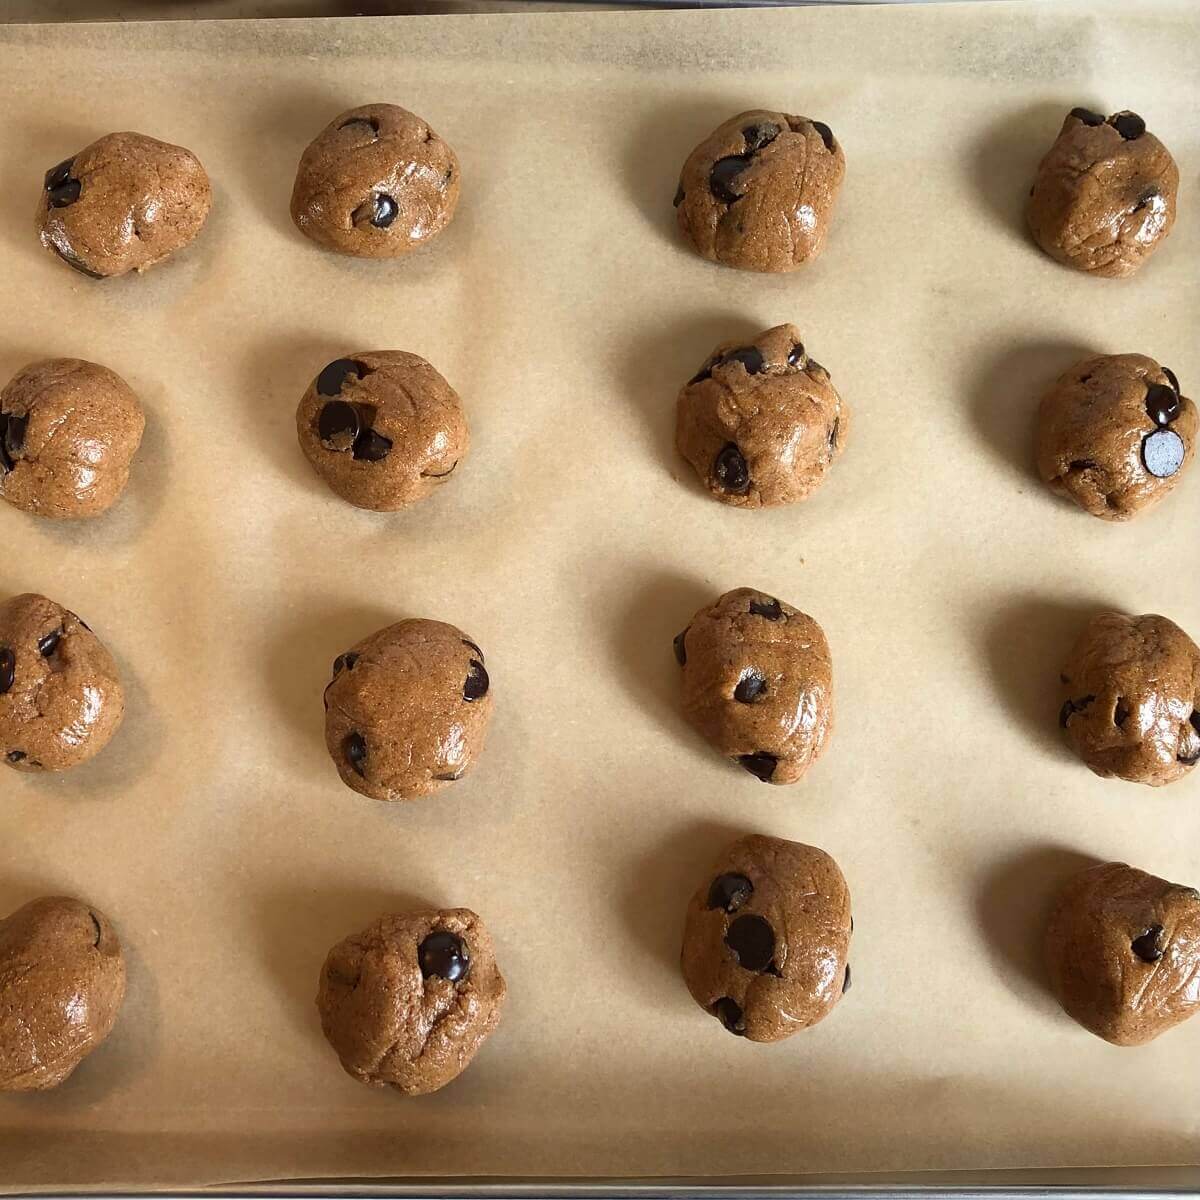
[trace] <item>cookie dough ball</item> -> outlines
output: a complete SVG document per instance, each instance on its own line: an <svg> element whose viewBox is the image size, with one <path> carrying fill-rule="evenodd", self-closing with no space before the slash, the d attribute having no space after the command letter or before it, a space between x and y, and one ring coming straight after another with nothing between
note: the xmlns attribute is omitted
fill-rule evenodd
<svg viewBox="0 0 1200 1200"><path fill-rule="evenodd" d="M62 771L92 759L109 742L124 716L124 695L111 654L77 615L39 594L26 593L0 604L0 752L9 766L22 771Z"/></svg>
<svg viewBox="0 0 1200 1200"><path fill-rule="evenodd" d="M378 631L335 659L332 682L325 688L325 742L344 783L359 793L381 801L409 800L429 794L463 777L483 748L493 704L483 651L457 627L432 620L408 619Z"/></svg>
<svg viewBox="0 0 1200 1200"><path fill-rule="evenodd" d="M1027 208L1027 219L1035 241L1052 258L1075 269L1108 277L1133 275L1168 235L1175 219L1179 172L1171 155L1136 113L1125 111L1107 117L1080 107L1069 112L1057 138L1038 167Z"/></svg>
<svg viewBox="0 0 1200 1200"><path fill-rule="evenodd" d="M1193 1014L1200 1005L1200 897L1195 889L1174 884L1118 861L1089 867L1069 880L1058 897L1046 931L1044 953L1052 988L1064 1010L1088 1030L1109 1042L1122 1046L1145 1044Z"/></svg>
<svg viewBox="0 0 1200 1200"><path fill-rule="evenodd" d="M460 168L453 150L421 118L394 104L370 104L344 112L322 131L301 157L291 201L291 214L298 229L317 244L343 254L368 258L402 257L437 236L451 221L459 199Z"/></svg>
<svg viewBox="0 0 1200 1200"><path fill-rule="evenodd" d="M424 1095L444 1087L463 1071L498 1024L507 988L496 964L493 941L480 917L468 909L422 910L382 917L365 930L341 941L330 952L322 969L317 1000L323 1030L347 1073L366 1085L390 1086L407 1095Z"/></svg>
<svg viewBox="0 0 1200 1200"><path fill-rule="evenodd" d="M39 234L42 244L78 271L98 279L148 269L189 244L201 230L212 204L212 188L203 166L189 150L138 133L124 132L105 136L46 172L39 214Z"/></svg>
<svg viewBox="0 0 1200 1200"><path fill-rule="evenodd" d="M0 1093L45 1090L61 1084L112 1031L125 994L125 967L120 943L107 916L77 899L45 896L24 906L0 922Z"/></svg>
<svg viewBox="0 0 1200 1200"><path fill-rule="evenodd" d="M1060 723L1073 749L1094 773L1158 787L1186 775L1200 759L1200 647L1172 621L1157 615L1130 616L1108 611L1089 620L1062 671Z"/></svg>
<svg viewBox="0 0 1200 1200"><path fill-rule="evenodd" d="M1176 486L1195 453L1198 419L1195 404L1181 394L1175 374L1144 355L1128 354L1092 357L1077 364L1058 379L1040 403L1036 437L1037 464L1040 475L1055 493L1069 498L1092 515L1107 520L1127 520L1158 502Z"/></svg>
<svg viewBox="0 0 1200 1200"><path fill-rule="evenodd" d="M751 835L739 839L721 856L688 903L681 959L684 980L697 1003L731 1032L757 1042L779 1041L825 1018L851 984L847 957L853 924L848 886L835 860L819 848L771 837Z"/></svg>
<svg viewBox="0 0 1200 1200"><path fill-rule="evenodd" d="M19 372L0 393L0 496L21 510L50 518L92 517L111 508L128 483L131 462L141 442L145 421L137 396L117 374L103 366L78 359L56 359L33 363Z"/></svg>
<svg viewBox="0 0 1200 1200"><path fill-rule="evenodd" d="M802 117L764 110L750 110L723 123L690 154L683 167L675 203L680 228L699 254L706 258L739 269L775 273L792 271L818 255L823 247L846 165L842 149L827 124Z"/></svg>
<svg viewBox="0 0 1200 1200"><path fill-rule="evenodd" d="M822 754L833 723L832 661L825 635L815 620L772 597L752 589L740 588L727 593L695 615L687 628L675 638L675 655L682 669L682 703L685 717L718 751L764 782L779 784L795 783Z"/></svg>
<svg viewBox="0 0 1200 1200"><path fill-rule="evenodd" d="M694 467L703 484L716 499L731 505L754 508L789 504L803 499L820 485L835 458L843 452L849 425L849 410L833 387L827 370L807 355L797 328L789 323L761 332L751 343L729 342L717 348L682 390L677 403L676 445L681 455Z"/></svg>
<svg viewBox="0 0 1200 1200"><path fill-rule="evenodd" d="M297 409L297 429L301 448L316 471L335 493L357 507L378 511L397 511L424 498L450 477L469 449L468 428L458 395L437 370L417 355L396 351L376 351L355 354L328 364L311 383Z"/></svg>

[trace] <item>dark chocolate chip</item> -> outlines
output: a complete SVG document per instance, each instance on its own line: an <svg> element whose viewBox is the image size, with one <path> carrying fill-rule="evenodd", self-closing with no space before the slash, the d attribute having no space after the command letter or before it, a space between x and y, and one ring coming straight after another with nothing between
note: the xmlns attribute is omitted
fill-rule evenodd
<svg viewBox="0 0 1200 1200"><path fill-rule="evenodd" d="M678 208L685 198L685 190L680 182L673 200L673 206Z"/></svg>
<svg viewBox="0 0 1200 1200"><path fill-rule="evenodd" d="M1131 714L1132 710L1128 703L1122 695L1116 698L1113 715L1113 723L1118 726L1122 726Z"/></svg>
<svg viewBox="0 0 1200 1200"><path fill-rule="evenodd" d="M1132 941L1131 948L1134 954L1143 961L1149 963L1154 963L1160 960L1163 956L1164 951L1160 944L1160 938L1164 931L1162 924L1154 924L1149 927L1138 937Z"/></svg>
<svg viewBox="0 0 1200 1200"><path fill-rule="evenodd" d="M823 122L817 121L812 122L813 127L819 134L827 150L831 153L833 153L835 146L834 136L829 126Z"/></svg>
<svg viewBox="0 0 1200 1200"><path fill-rule="evenodd" d="M56 649L64 631L60 628L48 633L39 639L37 645L38 650L42 657L50 657Z"/></svg>
<svg viewBox="0 0 1200 1200"><path fill-rule="evenodd" d="M715 878L710 887L707 900L707 908L711 910L720 909L729 914L736 912L750 897L754 891L753 883L746 876L736 873L724 873Z"/></svg>
<svg viewBox="0 0 1200 1200"><path fill-rule="evenodd" d="M673 643L674 653L677 661L680 666L686 665L687 658L685 640L687 631L686 629L673 638Z"/></svg>
<svg viewBox="0 0 1200 1200"><path fill-rule="evenodd" d="M1132 211L1136 212L1141 210L1147 206L1153 201L1160 197L1160 193L1157 188L1151 187L1142 192L1134 206Z"/></svg>
<svg viewBox="0 0 1200 1200"><path fill-rule="evenodd" d="M47 193L50 206L54 208L60 208L72 205L79 199L81 192L81 181L69 178L66 182L51 189Z"/></svg>
<svg viewBox="0 0 1200 1200"><path fill-rule="evenodd" d="M341 124L338 129L344 129L359 126L365 126L369 128L374 136L378 137L379 131L379 124L376 119L368 117L353 117Z"/></svg>
<svg viewBox="0 0 1200 1200"><path fill-rule="evenodd" d="M452 773L445 773L432 776L437 781L449 782L458 781L462 776L463 772L460 771Z"/></svg>
<svg viewBox="0 0 1200 1200"><path fill-rule="evenodd" d="M1146 126L1144 120L1134 112L1125 111L1112 115L1109 122L1124 140L1135 140L1141 137L1146 131Z"/></svg>
<svg viewBox="0 0 1200 1200"><path fill-rule="evenodd" d="M725 937L725 942L734 954L740 966L744 969L760 973L768 971L773 965L775 950L775 935L769 922L760 915L748 914L737 918L730 926Z"/></svg>
<svg viewBox="0 0 1200 1200"><path fill-rule="evenodd" d="M711 377L711 369L714 362L710 361L705 364L688 382L688 386L702 381Z"/></svg>
<svg viewBox="0 0 1200 1200"><path fill-rule="evenodd" d="M99 920L94 912L88 911L95 931L95 937L93 943L93 947L98 947L102 938L102 928Z"/></svg>
<svg viewBox="0 0 1200 1200"><path fill-rule="evenodd" d="M737 362L743 366L747 374L754 375L762 372L765 362L762 352L753 346L734 350L723 355L718 364Z"/></svg>
<svg viewBox="0 0 1200 1200"><path fill-rule="evenodd" d="M715 198L726 204L732 204L741 198L741 194L733 190L732 184L751 162L750 155L734 155L722 158L716 161L711 169L709 181L711 191Z"/></svg>
<svg viewBox="0 0 1200 1200"><path fill-rule="evenodd" d="M851 984L851 971L850 964L847 962L844 978L842 990L843 995L850 990Z"/></svg>
<svg viewBox="0 0 1200 1200"><path fill-rule="evenodd" d="M449 469L443 472L421 472L421 478L443 479L452 475L458 464L457 460Z"/></svg>
<svg viewBox="0 0 1200 1200"><path fill-rule="evenodd" d="M768 597L764 599L758 599L750 601L749 614L761 616L773 621L779 621L786 618L780 603L775 597Z"/></svg>
<svg viewBox="0 0 1200 1200"><path fill-rule="evenodd" d="M319 412L317 427L320 440L327 448L338 451L344 451L352 448L361 431L361 423L358 411L352 404L341 400L332 400L325 403Z"/></svg>
<svg viewBox="0 0 1200 1200"><path fill-rule="evenodd" d="M391 451L393 444L391 440L371 429L364 429L353 442L352 453L354 459L375 462L383 460Z"/></svg>
<svg viewBox="0 0 1200 1200"><path fill-rule="evenodd" d="M719 487L726 492L740 494L749 491L750 481L749 471L745 460L736 444L728 443L718 454L714 462L714 477Z"/></svg>
<svg viewBox="0 0 1200 1200"><path fill-rule="evenodd" d="M1170 368L1163 366L1161 370L1168 380L1171 386L1176 392L1181 394L1181 389L1178 379L1174 373Z"/></svg>
<svg viewBox="0 0 1200 1200"><path fill-rule="evenodd" d="M382 229L389 227L394 221L398 213L398 206L393 198L386 194L380 193L375 195L373 202L373 210L369 219L372 226Z"/></svg>
<svg viewBox="0 0 1200 1200"><path fill-rule="evenodd" d="M1179 417L1181 409L1181 399L1179 393L1169 386L1161 384L1152 384L1148 386L1145 404L1148 415L1159 426L1167 426Z"/></svg>
<svg viewBox="0 0 1200 1200"><path fill-rule="evenodd" d="M348 652L335 659L333 666L333 673L335 676L344 669L349 670L353 668L359 657L358 653Z"/></svg>
<svg viewBox="0 0 1200 1200"><path fill-rule="evenodd" d="M443 931L431 933L419 945L418 958L423 977L438 976L453 983L465 979L470 972L470 955L468 946L462 939L453 933Z"/></svg>
<svg viewBox="0 0 1200 1200"><path fill-rule="evenodd" d="M807 364L808 369L823 373L828 376L829 372L818 362L810 357Z"/></svg>
<svg viewBox="0 0 1200 1200"><path fill-rule="evenodd" d="M777 124L770 122L761 122L743 129L743 136L746 142L747 152L752 154L762 149L776 139L782 130Z"/></svg>
<svg viewBox="0 0 1200 1200"><path fill-rule="evenodd" d="M837 442L840 424L840 416L835 418L828 437L828 444L831 451L837 450Z"/></svg>
<svg viewBox="0 0 1200 1200"><path fill-rule="evenodd" d="M1069 465L1069 471L1084 471L1098 468L1099 464L1095 460L1087 459L1072 460Z"/></svg>
<svg viewBox="0 0 1200 1200"><path fill-rule="evenodd" d="M44 177L44 187L46 191L50 191L65 184L71 177L71 170L75 159L71 158L64 161L47 171Z"/></svg>
<svg viewBox="0 0 1200 1200"><path fill-rule="evenodd" d="M106 278L105 274L93 270L74 254L56 243L52 242L51 248L58 257L74 270L91 278L98 279Z"/></svg>
<svg viewBox="0 0 1200 1200"><path fill-rule="evenodd" d="M772 778L778 762L777 757L767 752L758 752L739 756L737 760L742 767L763 782L769 782Z"/></svg>
<svg viewBox="0 0 1200 1200"><path fill-rule="evenodd" d="M14 466L13 460L9 456L6 446L7 423L9 419L6 414L0 413L0 477L12 470Z"/></svg>
<svg viewBox="0 0 1200 1200"><path fill-rule="evenodd" d="M1082 711L1095 700L1095 695L1087 695L1078 700L1068 699L1063 705L1060 711L1059 722L1061 728L1066 729L1068 724L1069 718L1077 712Z"/></svg>
<svg viewBox="0 0 1200 1200"><path fill-rule="evenodd" d="M788 354L787 359L788 366L803 367L806 357L805 349L803 344L798 342L791 349Z"/></svg>
<svg viewBox="0 0 1200 1200"><path fill-rule="evenodd" d="M1083 107L1076 107L1071 110L1069 115L1079 120L1084 124L1088 126L1099 126L1105 123L1105 116Z"/></svg>
<svg viewBox="0 0 1200 1200"><path fill-rule="evenodd" d="M473 650L480 661L485 663L486 659L484 653L478 645L472 641L464 638L460 639L463 645Z"/></svg>
<svg viewBox="0 0 1200 1200"><path fill-rule="evenodd" d="M725 997L716 1001L712 1007L712 1012L721 1022L725 1029L737 1036L745 1036L746 1030L741 1007L731 998Z"/></svg>
<svg viewBox="0 0 1200 1200"><path fill-rule="evenodd" d="M1191 725L1198 735L1200 735L1200 710L1194 710L1189 719Z"/></svg>
<svg viewBox="0 0 1200 1200"><path fill-rule="evenodd" d="M340 394L346 380L351 377L360 378L368 372L363 365L351 359L345 358L329 363L319 374L316 381L317 394L325 396L336 396Z"/></svg>
<svg viewBox="0 0 1200 1200"><path fill-rule="evenodd" d="M6 758L9 763L18 763L26 758L26 752L19 750L13 750L6 753Z"/></svg>
<svg viewBox="0 0 1200 1200"><path fill-rule="evenodd" d="M482 698L487 694L490 684L489 676L483 664L473 658L469 663L469 668L463 690L464 701L473 702Z"/></svg>
<svg viewBox="0 0 1200 1200"><path fill-rule="evenodd" d="M28 417L11 414L4 423L3 438L5 451L10 460L20 456L24 448Z"/></svg>
<svg viewBox="0 0 1200 1200"><path fill-rule="evenodd" d="M1167 478L1173 476L1181 467L1185 457L1185 444L1178 434L1169 429L1159 429L1145 437L1142 443L1142 460L1148 472L1158 478Z"/></svg>
<svg viewBox="0 0 1200 1200"><path fill-rule="evenodd" d="M359 732L352 732L345 737L343 744L343 752L348 763L359 776L365 778L365 763L367 756L367 746L365 740Z"/></svg>
<svg viewBox="0 0 1200 1200"><path fill-rule="evenodd" d="M751 704L765 697L767 689L766 680L760 675L754 672L744 674L734 690L734 699L744 704Z"/></svg>

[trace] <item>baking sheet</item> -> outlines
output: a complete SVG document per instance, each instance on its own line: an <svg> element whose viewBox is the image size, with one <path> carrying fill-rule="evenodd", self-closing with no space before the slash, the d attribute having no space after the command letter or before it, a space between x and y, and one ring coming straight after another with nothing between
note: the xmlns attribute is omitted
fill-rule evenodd
<svg viewBox="0 0 1200 1200"><path fill-rule="evenodd" d="M1109 1048L1068 1021L1042 991L1036 960L1038 914L1055 879L1088 857L1122 857L1176 880L1200 879L1200 774L1159 792L1092 778L1057 743L1055 675L1076 626L1098 605L1164 613L1200 633L1200 477L1143 520L1115 528L1053 501L1030 474L1030 415L1040 388L1085 352L1144 351L1170 364L1194 395L1199 377L1200 18L1190 2L1046 3L863 9L7 28L1 31L0 374L42 355L84 355L118 369L144 398L149 426L129 496L103 521L60 527L0 510L0 590L43 590L84 615L121 661L131 701L123 732L93 764L61 778L2 777L0 908L55 890L82 895L114 917L130 955L130 997L112 1039L57 1093L0 1099L0 1187L183 1185L279 1177L743 1175L1197 1163L1200 1021L1137 1051ZM855 898L854 990L824 1025L773 1047L730 1039L690 1001L676 963L684 901L724 842L747 829L813 842L839 858ZM456 1085L418 1102L364 1088L344 1075L320 1034L312 997L327 947L385 910L415 902L474 906L492 926L511 994L500 1030ZM455 621L486 648L498 704L489 744L473 776L435 800L389 808L344 789L324 754L320 694L335 654L403 614ZM701 603L738 584L775 592L820 620L833 648L839 722L827 755L799 786L772 790L721 763L679 719L671 638ZM817 497L782 512L730 511L703 496L671 449L674 393L717 341L794 320L855 412L849 449ZM675 237L670 199L685 152L727 114L764 103L829 121L847 148L847 181L824 257L788 278L738 274L698 261ZM294 444L293 409L312 374L335 355L373 348L408 348L431 358L463 395L474 451L453 483L407 515L362 514L323 490ZM290 226L286 204L299 151L336 111L381 98L424 114L461 155L464 201L448 234L407 263L350 262L312 248ZM1036 253L1019 226L1029 174L1070 105L1141 111L1179 160L1184 181L1176 232L1137 279L1092 281ZM133 127L192 147L210 170L217 198L209 226L190 253L142 278L96 284L63 269L36 246L31 217L43 170L103 132Z"/></svg>

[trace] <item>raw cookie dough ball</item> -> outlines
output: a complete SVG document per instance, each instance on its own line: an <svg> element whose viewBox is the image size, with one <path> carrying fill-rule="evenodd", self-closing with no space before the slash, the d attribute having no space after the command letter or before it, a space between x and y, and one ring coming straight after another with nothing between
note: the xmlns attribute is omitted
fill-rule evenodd
<svg viewBox="0 0 1200 1200"><path fill-rule="evenodd" d="M1130 616L1108 611L1090 619L1062 671L1060 723L1076 753L1095 774L1156 786L1169 783L1185 775L1200 759L1200 647L1174 623L1159 615Z"/></svg>
<svg viewBox="0 0 1200 1200"><path fill-rule="evenodd" d="M291 201L291 216L301 232L318 244L344 254L369 258L402 257L439 234L451 221L459 198L460 168L453 150L421 118L394 104L370 104L344 112L318 135L301 157Z"/></svg>
<svg viewBox="0 0 1200 1200"><path fill-rule="evenodd" d="M21 510L52 518L90 517L106 511L118 499L127 484L131 462L141 442L145 421L139 400L123 379L104 366L77 359L56 359L33 363L19 372L0 393L0 496Z"/></svg>
<svg viewBox="0 0 1200 1200"><path fill-rule="evenodd" d="M789 323L761 332L751 343L729 342L717 348L694 378L681 390L677 405L676 445L681 455L693 466L714 498L739 507L777 506L802 500L819 486L834 459L844 450L850 412L833 387L827 370L806 355L798 329Z"/></svg>
<svg viewBox="0 0 1200 1200"><path fill-rule="evenodd" d="M845 170L844 152L826 124L797 116L764 110L750 110L723 123L690 154L683 167L675 203L680 228L701 256L740 269L774 273L792 271L820 254Z"/></svg>
<svg viewBox="0 0 1200 1200"><path fill-rule="evenodd" d="M1044 951L1052 988L1065 1011L1092 1033L1116 1045L1139 1045L1150 1041L1193 1014L1200 1003L1200 896L1195 889L1174 884L1117 861L1088 868L1070 879L1060 893L1046 931Z"/></svg>
<svg viewBox="0 0 1200 1200"><path fill-rule="evenodd" d="M848 886L835 860L819 848L776 838L752 835L737 840L719 859L688 904L681 959L683 975L694 1000L733 1033L761 1043L781 1040L824 1019L851 984L847 957L853 924Z"/></svg>
<svg viewBox="0 0 1200 1200"><path fill-rule="evenodd" d="M1108 520L1127 520L1158 502L1176 486L1195 453L1198 419L1195 404L1181 394L1175 374L1144 355L1128 354L1090 357L1061 376L1040 403L1036 438L1038 471L1053 491L1069 498L1090 514Z"/></svg>
<svg viewBox="0 0 1200 1200"><path fill-rule="evenodd" d="M1124 110L1109 117L1079 107L1068 113L1058 137L1039 165L1028 203L1027 219L1035 241L1049 256L1066 265L1108 278L1133 274L1168 235L1175 219L1179 172L1168 150L1147 130L1141 116Z"/></svg>
<svg viewBox="0 0 1200 1200"><path fill-rule="evenodd" d="M190 151L135 132L108 134L46 173L39 214L39 235L43 245L81 273L100 278L147 270L190 243L198 235L211 209L212 189L204 168Z"/></svg>
<svg viewBox="0 0 1200 1200"><path fill-rule="evenodd" d="M119 940L106 916L76 899L45 896L24 906L0 922L0 1092L40 1091L60 1085L112 1031L125 994L125 967Z"/></svg>
<svg viewBox="0 0 1200 1200"><path fill-rule="evenodd" d="M493 941L480 917L468 909L422 910L383 917L362 932L346 938L331 949L322 970L317 1000L323 1030L346 1071L357 1080L375 1086L389 1085L406 1095L424 1095L444 1087L465 1069L498 1023L507 988L496 964Z"/></svg>
<svg viewBox="0 0 1200 1200"><path fill-rule="evenodd" d="M333 679L325 690L325 742L343 781L357 792L380 801L408 800L429 794L465 775L482 749L493 705L483 651L457 627L432 620L408 619L377 631L334 660Z"/></svg>
<svg viewBox="0 0 1200 1200"><path fill-rule="evenodd" d="M397 511L427 496L452 474L469 449L468 426L457 394L437 370L417 355L392 350L359 353L330 363L314 378L297 409L297 429L301 448L314 468L334 492L355 506L376 511Z"/></svg>
<svg viewBox="0 0 1200 1200"><path fill-rule="evenodd" d="M118 728L124 715L124 697L116 666L105 646L75 614L43 596L27 592L0 604L0 752L9 766L26 771L61 771L85 762L104 748Z"/></svg>

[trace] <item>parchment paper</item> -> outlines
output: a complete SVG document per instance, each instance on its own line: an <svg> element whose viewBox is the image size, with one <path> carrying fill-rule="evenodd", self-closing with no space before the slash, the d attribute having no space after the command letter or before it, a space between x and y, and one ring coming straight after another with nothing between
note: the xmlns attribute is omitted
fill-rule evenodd
<svg viewBox="0 0 1200 1200"><path fill-rule="evenodd" d="M113 1038L57 1093L0 1100L0 1186L175 1185L275 1177L779 1174L1197 1162L1200 1020L1136 1051L1107 1047L1065 1018L1043 991L1036 952L1047 890L1088 858L1125 858L1177 881L1200 881L1200 773L1161 792L1094 778L1058 744L1056 672L1079 623L1097 606L1163 612L1200 635L1200 475L1144 520L1112 527L1053 500L1030 473L1031 414L1041 388L1085 352L1144 351L1171 365L1194 396L1200 388L1200 23L1194 4L1142 1L860 9L7 28L0 33L1 374L42 355L82 355L118 369L144 398L150 424L129 495L103 521L63 527L0 510L0 589L48 592L83 615L115 652L130 684L126 726L93 764L58 779L2 774L0 908L66 890L110 913L130 953L130 996ZM770 1048L731 1039L690 1001L676 968L683 904L727 838L750 829L813 842L839 858L855 897L854 990L822 1026ZM312 998L326 949L382 911L415 902L474 906L494 929L511 997L500 1029L463 1078L436 1097L409 1101L353 1083L321 1037ZM323 748L321 691L336 653L402 614L450 619L485 646L498 703L490 744L472 777L436 799L401 807L368 802L341 786ZM833 647L839 721L828 755L799 786L772 790L721 762L679 719L671 638L710 597L744 583L781 595L820 620ZM745 514L706 499L671 449L675 392L717 341L793 319L855 412L850 447L819 494L801 507ZM685 152L727 114L763 103L829 121L847 149L847 181L824 257L788 278L738 274L697 260L675 236L670 199ZM427 355L461 392L473 427L474 454L438 496L403 516L359 513L325 491L295 446L293 410L311 375L335 355L380 347ZM301 148L340 109L381 98L411 106L457 147L466 177L459 216L438 243L406 263L353 262L316 250L291 228L286 205ZM1178 226L1166 246L1135 280L1090 280L1054 265L1027 241L1019 217L1033 166L1075 103L1138 110L1175 153L1184 179ZM43 170L102 133L130 127L190 146L217 189L212 222L189 253L142 278L96 283L65 270L36 245L32 216Z"/></svg>

